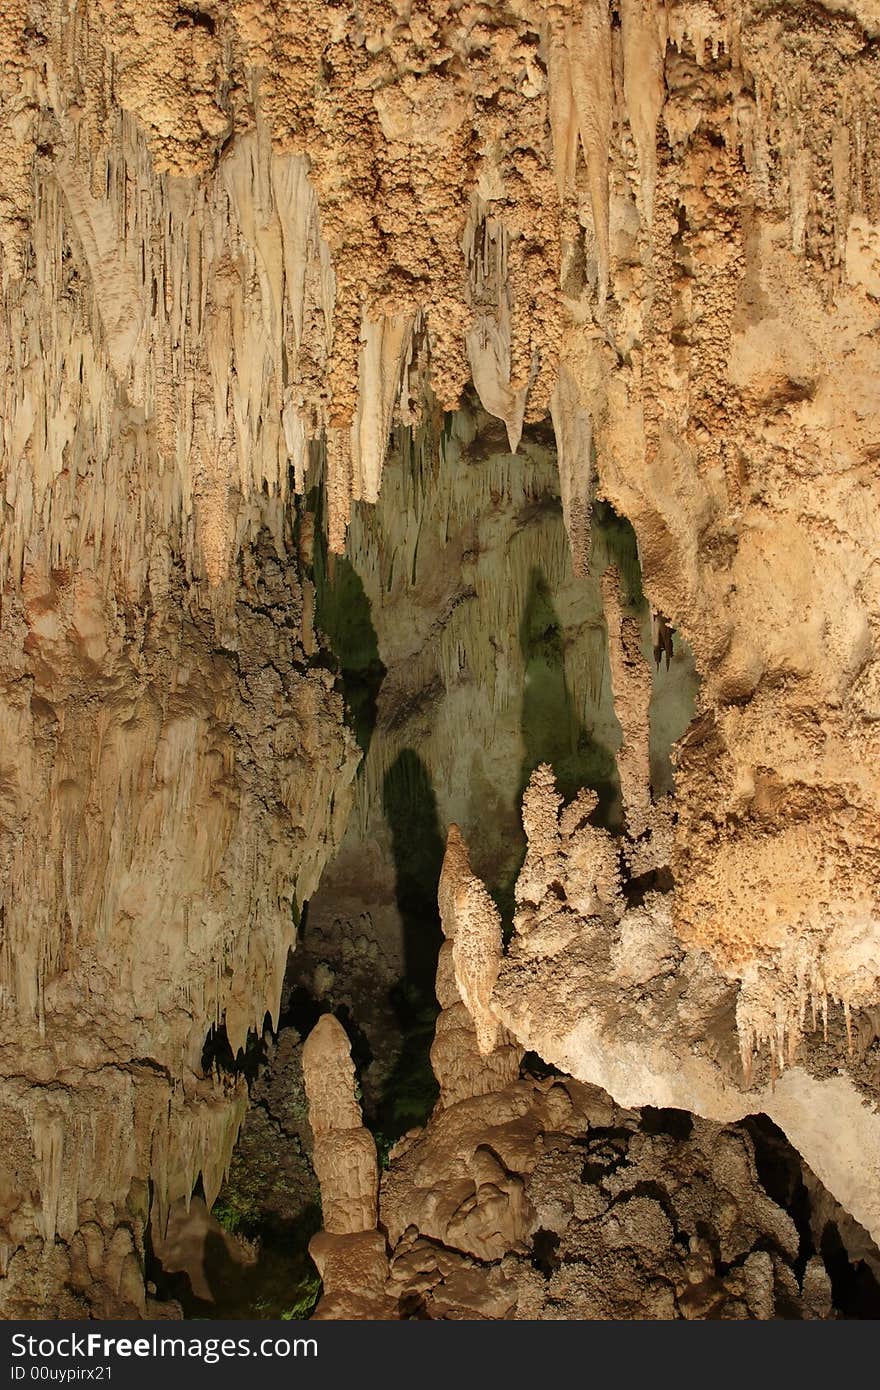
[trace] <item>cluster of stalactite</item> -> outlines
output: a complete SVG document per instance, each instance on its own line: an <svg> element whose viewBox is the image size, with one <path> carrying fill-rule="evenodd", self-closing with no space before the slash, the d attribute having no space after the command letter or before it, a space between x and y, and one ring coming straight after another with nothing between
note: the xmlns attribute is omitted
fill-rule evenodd
<svg viewBox="0 0 880 1390"><path fill-rule="evenodd" d="M45 1257L47 1289L62 1286L49 1213L96 1201L103 1179L86 1177L90 1127L132 1086L136 1140L114 1157L101 1229L110 1243L133 1181L158 1180L168 1151L185 1153L171 1196L202 1170L210 1187L234 1133L238 1099L201 1070L200 1039L224 1021L234 1049L277 1003L296 903L309 897L345 823L356 757L302 586L294 526L311 469L322 471L329 550L342 553L354 502L378 499L391 428L434 431L470 382L515 451L528 423L552 417L562 509L575 574L588 568L590 499L597 491L633 524L649 603L690 643L703 678L699 719L679 751L675 824L662 829L675 889L667 904L682 958L704 951L727 985L746 1063L789 1068L811 1013L839 1006L856 1050L878 981L880 590L875 554L880 206L877 25L868 5L761 5L720 0L520 0L505 8L364 0L349 10L251 0L13 1L0 18L0 232L2 776L0 1002L4 1104L21 1149L21 1177L0 1213L13 1291ZM635 633L614 621L610 651L624 743L617 763L634 856L656 818L644 789L646 681L618 688L617 671L637 672ZM154 1119L151 1077L161 1077L176 1126Z"/></svg>

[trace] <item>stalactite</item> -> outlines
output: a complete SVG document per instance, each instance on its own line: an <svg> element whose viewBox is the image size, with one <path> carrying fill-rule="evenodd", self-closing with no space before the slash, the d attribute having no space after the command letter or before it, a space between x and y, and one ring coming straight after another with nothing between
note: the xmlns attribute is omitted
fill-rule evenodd
<svg viewBox="0 0 880 1390"><path fill-rule="evenodd" d="M244 0L216 0L208 24L191 23L165 0L48 0L35 19L18 0L1 17L0 321L2 846L0 988L9 1071L41 1091L68 1061L85 1096L88 1076L117 1068L136 1092L112 1163L75 1097L38 1114L24 1091L10 1100L33 1149L40 1220L23 1194L0 1238L2 1261L14 1272L28 1243L73 1230L87 1153L120 1212L132 1177L171 1167L158 1192L182 1191L199 1170L213 1192L236 1113L236 1097L193 1086L206 1029L224 1021L233 1048L278 1007L295 899L307 899L344 824L355 760L292 560L295 502L321 458L329 550L375 561L369 600L378 612L383 589L426 582L426 532L448 535L494 499L522 520L497 566L462 546L461 587L432 650L413 659L413 684L484 691L479 738L522 698L527 665L518 630L536 568L552 593L608 559L598 527L588 557L586 512L593 491L633 524L647 600L693 648L704 679L700 717L676 755L676 819L650 798L649 682L640 665L648 613L609 594L609 661L598 619L562 652L565 698L590 728L606 705L609 669L624 739L618 763L627 819L624 866L675 875L675 925L683 950L704 952L738 996L743 1063L759 1071L767 1050L784 1089L808 1006L849 1036L853 1011L877 999L877 680L880 625L872 506L880 227L877 28L864 7L745 6L722 0L629 0L471 9L395 21L367 2L356 26L330 6L266 15ZM439 459L430 447L437 410L460 406L469 372L485 408L505 424L509 449L475 472L469 411L449 422ZM564 518L541 529L530 522L553 490L524 433L551 401ZM402 744L395 733L369 752L357 795L368 820ZM450 705L423 758L450 773L456 712ZM415 467L399 470L387 439L404 428ZM92 1109L103 1117L120 1098L108 1078ZM375 549L365 508L388 499ZM160 1084L132 1074L138 1056L164 1069ZM593 917L616 911L596 890ZM575 928L554 906L560 940Z"/></svg>
<svg viewBox="0 0 880 1390"><path fill-rule="evenodd" d="M637 194L641 204L647 229L652 227L657 174L657 132L665 94L664 75L663 71L667 38L667 8L655 0L622 0L620 8L624 63L624 85L627 114L637 151L639 167L639 182Z"/></svg>
<svg viewBox="0 0 880 1390"><path fill-rule="evenodd" d="M561 365L558 381L550 402L550 406L556 441L563 516L572 554L572 564L574 575L583 576L588 573L589 561L592 429L588 412L580 402L577 385L568 369Z"/></svg>
<svg viewBox="0 0 880 1390"><path fill-rule="evenodd" d="M516 453L521 437L529 383L515 388L511 383L511 352L513 328L513 308L508 280L508 232L500 218L491 215L481 199L474 197L463 240L470 296L474 309L474 323L467 336L468 356L474 385L485 409L505 422L511 453Z"/></svg>
<svg viewBox="0 0 880 1390"><path fill-rule="evenodd" d="M405 365L411 353L415 314L388 316L380 323L364 322L361 335L362 345L359 363L358 407L352 431L353 498L375 504L378 499L394 408L400 398Z"/></svg>

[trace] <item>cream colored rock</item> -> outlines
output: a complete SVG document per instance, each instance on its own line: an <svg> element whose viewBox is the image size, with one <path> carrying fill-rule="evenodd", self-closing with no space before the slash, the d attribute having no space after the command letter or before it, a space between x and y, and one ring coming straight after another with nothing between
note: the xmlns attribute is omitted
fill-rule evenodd
<svg viewBox="0 0 880 1390"><path fill-rule="evenodd" d="M303 1077L309 1105L309 1120L314 1136L313 1164L321 1188L324 1229L330 1235L346 1235L375 1229L377 1212L378 1170L375 1141L363 1124L360 1106L355 1094L356 1079L348 1039L342 1026L331 1014L324 1014L305 1041L303 1052Z"/></svg>
<svg viewBox="0 0 880 1390"><path fill-rule="evenodd" d="M312 1238L309 1249L322 1280L322 1297L312 1316L318 1320L386 1320L398 1316L398 1301L384 1292L388 1273L388 1261L384 1236L375 1230L356 1233L336 1235L323 1231Z"/></svg>
<svg viewBox="0 0 880 1390"><path fill-rule="evenodd" d="M641 634L639 625L631 616L622 614L618 578L614 570L608 569L603 577L602 585L608 629L608 645L615 709L623 731L623 744L616 757L629 836L635 840L643 836L651 824L650 760L649 741L649 708L651 697L651 676L641 650Z"/></svg>
<svg viewBox="0 0 880 1390"><path fill-rule="evenodd" d="M94 1297L74 1276L76 1232L90 1210L109 1253L116 1229L146 1222L149 1207L129 1213L130 1194L139 1184L153 1187L153 1218L161 1231L171 1203L189 1197L200 1174L209 1204L217 1196L246 1105L246 1088L201 1070L206 1037L221 1021L234 1051L278 1009L287 954L294 937L292 898L307 896L341 827L354 760L342 728L342 709L326 684L307 675L293 620L278 620L285 604L298 608L296 576L256 546L240 575L241 595L227 624L227 650L218 651L211 618L174 576L141 625L109 598L95 569L26 571L22 599L6 595L3 617L4 678L0 691L0 719L16 745L7 742L1 888L6 929L0 960L2 1104L15 1154L15 1175L0 1199L0 1235L7 1271L0 1294L6 1313L93 1306L112 1316L107 1283L96 1273ZM334 780L340 773L338 810L331 812L321 788ZM133 1302L131 1272L120 1309L145 1308L143 1291ZM138 1236L131 1257L143 1275Z"/></svg>
<svg viewBox="0 0 880 1390"><path fill-rule="evenodd" d="M392 1250L385 1295L394 1299L400 1316L428 1318L662 1318L835 1316L828 1277L821 1257L814 1257L800 1282L795 1272L801 1237L789 1215L770 1199L759 1182L751 1138L743 1131L670 1112L635 1113L619 1109L603 1092L558 1076L541 1082L525 1078L436 1110L426 1128L395 1149L382 1180L381 1217ZM327 1304L327 1316L345 1316Z"/></svg>
<svg viewBox="0 0 880 1390"><path fill-rule="evenodd" d="M2 1104L23 1166L1 1216L0 1247L56 1308L68 1306L63 1274L80 1205L107 1197L100 1223L109 1253L134 1179L177 1197L206 1165L215 1186L234 1133L239 1101L200 1073L205 1034L224 1019L234 1049L277 1003L296 901L309 897L344 823L353 763L294 572L291 499L320 455L329 547L343 551L354 499L377 496L389 430L402 424L429 438L434 408L455 409L471 377L514 448L555 402L563 498L575 564L583 566L587 438L595 452L596 489L635 527L647 599L690 644L703 679L700 715L678 753L675 818L654 816L645 782L644 682L620 683L636 644L610 623L630 834L629 867L673 875L672 926L681 951L668 977L693 1039L723 1000L722 1054L741 1051L757 1089L734 1095L766 1098L768 1070L787 1067L788 1118L823 1163L817 1115L836 1086L849 1127L826 1171L839 1175L869 1138L874 1097L855 1056L861 1025L879 999L880 583L876 558L877 342L877 20L874 5L622 0L616 25L607 2L418 7L390 25L386 7L365 0L354 11L218 0L202 18L169 0L50 0L34 15L18 0L0 18L0 260L2 684ZM619 1021L616 985L603 1001L566 964L617 911L599 872L560 907L539 890L543 868L529 864L516 950L547 954L533 997L559 1004L541 1045L588 1058ZM559 572L558 555L530 554L527 527L503 581L461 561L487 609L450 623L437 670L449 689L467 669L493 716L510 711L521 677L474 641L474 628L508 627L534 560ZM646 1015L618 1083L721 1107L714 1058L694 1070L663 1042L644 1075ZM843 1184L865 1219L876 1220L871 1165ZM767 1261L752 1261L742 1306L766 1299ZM387 562L412 562L420 533L404 524ZM622 973L633 978L636 918L615 944ZM438 467L438 512L461 506L462 492ZM829 1020L829 1055L810 1042L813 1010ZM388 771L376 756L362 779L368 804ZM485 961L471 992L486 1042ZM657 1034L670 1032L661 1000L645 997ZM89 1171L121 1114L127 1133ZM595 865L599 841L585 835L574 852ZM565 660L586 681L592 661L575 650ZM510 458L498 492L516 493Z"/></svg>
<svg viewBox="0 0 880 1390"><path fill-rule="evenodd" d="M323 1282L323 1294L315 1313L318 1318L377 1318L394 1316L394 1306L384 1298L384 1284L388 1271L385 1238L377 1229L379 1176L375 1140L362 1123L360 1106L355 1094L356 1077L346 1033L334 1015L324 1014L309 1034L303 1047L303 1077L309 1105L309 1121L314 1135L313 1164L320 1184L323 1230L311 1240L309 1248Z"/></svg>
<svg viewBox="0 0 880 1390"><path fill-rule="evenodd" d="M596 828L570 820L567 834L548 825L555 799L545 783L544 815L535 813L537 773L531 789L530 824L539 846L552 844L557 877L544 900L536 898L532 876L528 898L520 899L516 936L505 958L490 1005L496 1016L521 1044L578 1079L603 1088L623 1105L683 1108L725 1123L752 1113L765 1113L776 1122L824 1185L875 1239L880 1229L879 1116L869 1089L846 1076L847 1038L836 1035L841 1066L830 1074L817 1065L807 1038L780 1077L763 1061L755 1078L748 1048L744 1060L732 1015L739 993L713 965L706 953L683 948L674 931L674 898L672 893L649 893L640 908L626 910L622 896L613 911L601 917L570 910L570 930L562 936L557 928L561 905L568 904L572 881L579 896L592 863L602 872L602 860L595 857Z"/></svg>
<svg viewBox="0 0 880 1390"><path fill-rule="evenodd" d="M488 1006L501 962L501 924L498 912L481 882L472 875L467 849L457 825L451 824L437 891L442 927L446 939L437 959L436 994L441 1007L431 1051L431 1064L440 1087L440 1107L449 1106L463 1099L498 1089L518 1075L521 1053Z"/></svg>
<svg viewBox="0 0 880 1390"><path fill-rule="evenodd" d="M590 540L590 501L592 478L592 426L588 410L580 401L577 385L568 369L563 366L549 403L556 441L563 516L572 552L574 574L582 575L588 572Z"/></svg>
<svg viewBox="0 0 880 1390"><path fill-rule="evenodd" d="M318 1021L306 1039L303 1052L303 1077L309 1108L310 1126L315 1137L336 1131L354 1130L362 1126L361 1108L355 1094L356 1076L347 1035L338 1020L326 1013Z"/></svg>

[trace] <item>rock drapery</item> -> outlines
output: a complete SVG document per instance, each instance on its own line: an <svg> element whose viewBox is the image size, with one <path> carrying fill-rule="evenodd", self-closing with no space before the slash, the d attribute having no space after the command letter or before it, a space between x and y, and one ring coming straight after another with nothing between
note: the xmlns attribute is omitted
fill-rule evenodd
<svg viewBox="0 0 880 1390"><path fill-rule="evenodd" d="M603 922L608 977L633 983L646 958L695 1000L686 1037L716 1053L679 1102L712 1115L721 1106L717 1066L740 1065L732 1109L753 1108L774 1071L776 1115L834 1192L875 1232L879 1183L842 1187L803 1120L840 1104L847 1146L873 1145L878 950L880 577L876 555L880 258L877 19L872 6L717 0L518 0L506 7L364 0L351 8L251 1L13 0L0 19L0 257L2 406L0 968L3 1132L15 1161L0 1197L0 1296L9 1312L144 1310L140 1237L149 1204L188 1195L200 1171L209 1201L226 1166L244 1095L200 1067L205 1032L223 1019L234 1047L278 1005L296 901L308 899L344 827L356 757L332 677L323 667L293 522L311 463L323 466L330 550L342 552L353 502L379 496L390 426L436 431L439 411L457 409L469 380L515 449L525 428L551 414L574 572L588 567L588 506L594 489L634 526L647 599L690 645L702 677L699 716L679 750L674 815L653 804L644 782L644 697L633 634L611 620L609 652L624 749L618 762L628 825L628 880L670 871L675 890L629 904L582 801L560 812L557 832L575 856L570 912L553 906L555 878L519 908L546 922L518 934L493 992L500 1022L530 1047L529 977L544 991L579 922ZM572 1017L541 1038L542 1055L596 1082L586 978ZM649 992L639 1035L656 1041L656 1076L682 1075L662 1042L671 1025ZM594 1006L603 1038L620 1018L607 993ZM537 785L525 816L548 817L549 792ZM619 1102L631 1081L618 1074L607 1083Z"/></svg>
<svg viewBox="0 0 880 1390"><path fill-rule="evenodd" d="M306 668L290 595L295 573L255 550L248 585L242 582L235 653L219 650L209 621L168 600L134 633L125 610L109 613L94 575L54 573L23 602L6 595L3 640L13 651L3 685L1 714L8 732L4 773L3 1108L15 1157L3 1195L4 1307L8 1315L89 1308L102 1315L145 1307L142 1262L131 1236L153 1205L161 1226L171 1201L189 1196L200 1173L209 1204L216 1197L246 1103L244 1084L202 1072L202 1051L208 1030L222 1021L234 1049L277 1008L288 950L294 939L293 897L307 897L345 817L355 761L331 678ZM102 1286L101 1243L106 1242L109 1287ZM84 1229L92 1229L87 1255L78 1252ZM128 1239L127 1264L112 1253Z"/></svg>

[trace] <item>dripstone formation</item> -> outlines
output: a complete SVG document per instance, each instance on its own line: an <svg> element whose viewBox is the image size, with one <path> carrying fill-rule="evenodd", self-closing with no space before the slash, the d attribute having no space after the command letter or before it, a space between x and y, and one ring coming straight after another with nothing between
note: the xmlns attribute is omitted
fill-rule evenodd
<svg viewBox="0 0 880 1390"><path fill-rule="evenodd" d="M151 1311L145 1233L198 1186L209 1208L222 1184L248 1099L238 1060L250 1037L277 1023L288 955L310 899L337 974L355 955L348 926L390 882L387 857L364 883L365 844L393 845L388 787L417 785L418 730L441 787L439 1016L433 1054L441 1101L426 1127L393 1150L380 1194L339 1025L321 1020L303 1061L326 1224L315 1248L330 1317L360 1298L358 1316L824 1316L836 1309L819 1256L803 1259L785 1211L761 1195L742 1117L763 1111L785 1133L826 1195L876 1240L880 1234L880 575L877 553L880 438L880 19L875 0L513 0L505 6L444 0L10 0L0 16L0 986L0 1312L4 1316L139 1316ZM526 738L555 662L574 705L611 727L603 775L572 777L566 739L537 759ZM357 669L375 679L359 725L343 684L325 593L347 564L360 578L378 635ZM367 985L413 965L365 929L350 1013L387 1027ZM569 598L590 582L598 646L581 646L586 621L546 617L548 575ZM689 1135L645 1132L642 1107L693 1113ZM611 516L632 529L637 583L604 538ZM725 1221L707 1236L689 1190L724 1196ZM521 815L525 861L498 848ZM540 1080L519 1068L526 1051L561 1073ZM220 1032L234 1062L214 1067L205 1041ZM562 525L547 523L550 471Z"/></svg>

